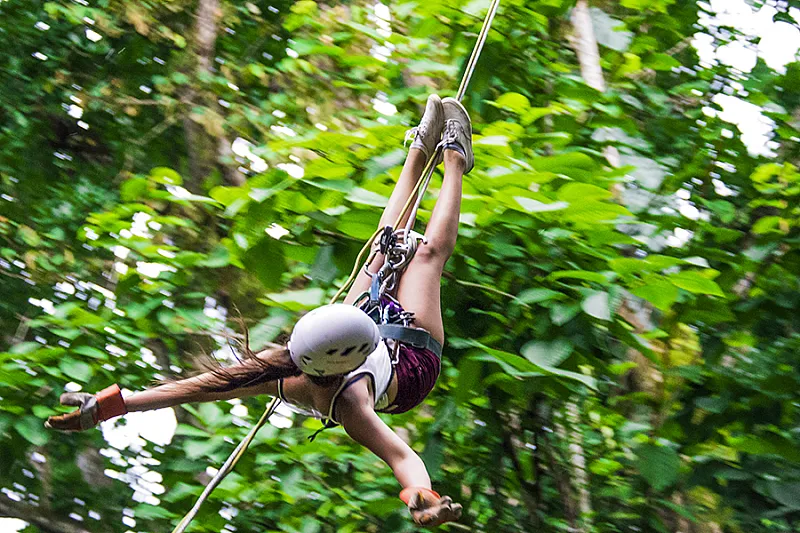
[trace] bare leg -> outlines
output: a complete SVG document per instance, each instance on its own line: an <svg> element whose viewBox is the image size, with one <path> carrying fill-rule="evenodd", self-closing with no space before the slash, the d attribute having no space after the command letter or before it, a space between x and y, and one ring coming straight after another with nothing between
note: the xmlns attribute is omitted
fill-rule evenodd
<svg viewBox="0 0 800 533"><path fill-rule="evenodd" d="M408 199L415 187L417 182L423 171L426 163L425 154L420 150L412 147L409 152L400 176L380 219L379 228L394 224ZM344 303L351 304L364 292L370 287L371 279L362 269L345 297ZM383 266L384 258L383 254L378 254L370 267L371 272L376 272ZM404 227L408 220L409 214L405 214L398 227Z"/></svg>
<svg viewBox="0 0 800 533"><path fill-rule="evenodd" d="M428 242L418 248L416 254L401 278L396 298L407 311L415 312L415 325L426 330L440 343L444 343L444 332L441 312L440 295L440 282L444 266L454 250L457 238L462 190L462 178L465 168L465 158L454 150L445 150L444 155L445 170L443 184L425 233Z"/></svg>

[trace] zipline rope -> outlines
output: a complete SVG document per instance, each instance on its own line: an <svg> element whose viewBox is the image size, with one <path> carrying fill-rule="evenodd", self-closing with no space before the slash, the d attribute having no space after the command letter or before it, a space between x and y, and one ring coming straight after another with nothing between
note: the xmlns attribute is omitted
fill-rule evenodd
<svg viewBox="0 0 800 533"><path fill-rule="evenodd" d="M437 146L436 151L430 159L415 186L414 191L410 196L393 225L394 230L398 228L402 220L409 211L410 206L414 201L414 206L406 227L406 235L410 235L410 231L414 224L419 206L432 177L437 159L442 152L442 148ZM500 2L500 0L492 0L477 41L474 47L461 81L456 97L458 101L462 101L481 54ZM355 280L360 269L362 259L365 253L370 250L376 238L383 232L383 228L378 228L366 243L357 256L353 270L345 282L329 302L334 304ZM377 250L373 250L366 262L367 266L371 264L377 254Z"/></svg>
<svg viewBox="0 0 800 533"><path fill-rule="evenodd" d="M171 533L183 533L209 495L221 482L226 475L231 472L254 438L256 434L278 407L280 399L275 397L245 438L235 449L206 487L192 508ZM442 152L442 147L438 146L414 187L414 192L410 195L393 226L395 230L409 211L410 206L415 202L406 229L406 235L410 235L420 203L430 182L435 166L435 162ZM462 101L482 51L499 5L500 0L492 0L477 41L468 62L457 93L457 100ZM353 270L348 278L329 303L335 303L352 284L357 276L363 256L371 249L376 238L384 231L381 227L369 239L358 254ZM373 249L366 262L367 266L371 264L378 251Z"/></svg>

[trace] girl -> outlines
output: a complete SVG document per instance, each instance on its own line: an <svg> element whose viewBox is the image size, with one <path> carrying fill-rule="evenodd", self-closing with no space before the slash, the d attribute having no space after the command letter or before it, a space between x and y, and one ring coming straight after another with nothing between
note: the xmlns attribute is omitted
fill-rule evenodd
<svg viewBox="0 0 800 533"><path fill-rule="evenodd" d="M84 430L127 412L152 410L190 402L222 400L265 394L279 397L304 412L339 423L353 439L370 449L390 466L403 489L399 495L407 505L417 525L434 526L460 518L461 506L434 492L424 462L380 418L376 412L403 413L421 403L433 387L440 371L439 355L434 350L380 337L377 326L363 311L351 305L370 285L371 277L362 271L342 304L326 305L307 314L297 322L287 347L268 349L244 359L241 363L139 392L123 398L116 384L95 395L69 392L61 396L61 404L80 407L76 412L48 418L46 427L68 431ZM420 124L410 132L415 134L405 165L380 221L381 229L396 220L427 163L439 145L443 148L444 178L440 194L425 232L426 243L420 246L397 285L395 312L412 311L416 328L425 330L436 343L422 344L431 347L443 344L444 336L440 302L440 281L443 268L453 251L457 236L463 175L474 167L470 118L458 100L431 95ZM370 267L372 272L378 272L385 258L380 253ZM405 227L405 219L397 227Z"/></svg>

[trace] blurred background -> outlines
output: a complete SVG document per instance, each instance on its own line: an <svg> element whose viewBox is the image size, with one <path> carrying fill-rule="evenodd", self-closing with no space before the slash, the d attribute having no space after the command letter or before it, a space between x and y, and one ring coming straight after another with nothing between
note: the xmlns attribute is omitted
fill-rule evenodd
<svg viewBox="0 0 800 533"><path fill-rule="evenodd" d="M503 0L465 101L475 128L476 169L465 178L460 242L442 281L447 339L440 383L422 407L389 422L423 456L437 489L465 505L462 521L473 532L723 532L798 531L800 519L800 210L800 132L800 0L596 0ZM229 338L249 328L253 349L282 340L299 314L326 301L348 274L359 249L372 232L401 168L404 132L418 121L427 94L454 95L489 0L368 2L185 0L0 0L0 518L0 530L53 533L169 531L261 412L268 398L197 405L127 416L82 434L54 434L41 427L63 390L94 392L115 382L130 391L188 373L201 353L233 361ZM414 530L389 469L336 428L307 443L319 423L280 410L194 521L190 532L401 532ZM441 180L435 176L416 229L424 227Z"/></svg>

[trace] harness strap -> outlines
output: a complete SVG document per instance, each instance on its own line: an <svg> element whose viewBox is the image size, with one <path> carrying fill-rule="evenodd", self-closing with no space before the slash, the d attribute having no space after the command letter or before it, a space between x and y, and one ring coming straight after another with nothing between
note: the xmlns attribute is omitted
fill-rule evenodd
<svg viewBox="0 0 800 533"><path fill-rule="evenodd" d="M325 419L321 422L323 422L323 426L321 427L308 437L309 442L313 442L318 435L325 430L333 428L340 425L331 419Z"/></svg>
<svg viewBox="0 0 800 533"><path fill-rule="evenodd" d="M418 348L427 349L434 353L437 357L441 359L442 351L442 345L426 331L422 329L413 328L395 324L378 324L378 328L380 335L384 338L392 339L412 345Z"/></svg>

